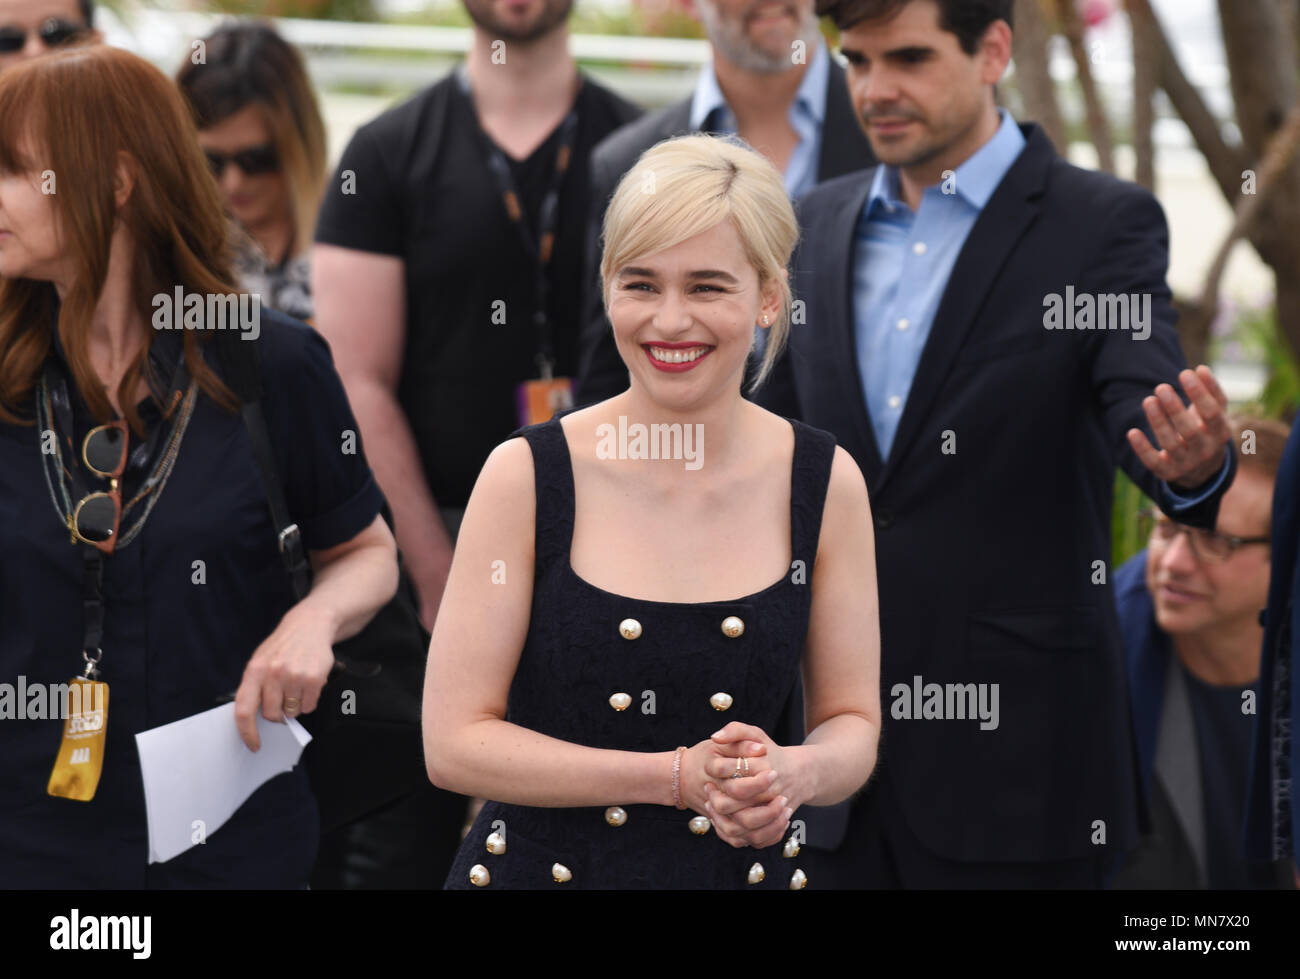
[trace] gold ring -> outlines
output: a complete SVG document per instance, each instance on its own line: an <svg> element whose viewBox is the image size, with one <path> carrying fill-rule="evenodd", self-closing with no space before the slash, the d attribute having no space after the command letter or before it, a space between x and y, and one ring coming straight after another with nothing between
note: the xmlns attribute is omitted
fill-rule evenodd
<svg viewBox="0 0 1300 979"><path fill-rule="evenodd" d="M741 768L742 762L738 756L735 771L729 776L733 779L743 778Z"/></svg>
<svg viewBox="0 0 1300 979"><path fill-rule="evenodd" d="M300 698L292 697L288 697L284 699L284 713L290 716L296 715L299 711L301 706L301 702Z"/></svg>
<svg viewBox="0 0 1300 979"><path fill-rule="evenodd" d="M750 771L750 766L749 761L747 756L743 756L744 768L744 772L747 777Z"/></svg>

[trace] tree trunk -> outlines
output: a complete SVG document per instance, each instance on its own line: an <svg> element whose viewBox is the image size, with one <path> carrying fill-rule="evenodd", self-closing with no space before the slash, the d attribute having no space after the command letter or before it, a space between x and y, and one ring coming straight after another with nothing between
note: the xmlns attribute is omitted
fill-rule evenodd
<svg viewBox="0 0 1300 979"><path fill-rule="evenodd" d="M1223 137L1221 127L1181 68L1164 31L1147 0L1130 0L1131 15L1147 19L1160 55L1160 83L1191 132L1225 198L1236 209L1246 188L1247 172L1258 167L1271 137L1296 103L1300 77L1294 26L1286 16L1283 0L1218 0L1222 32L1243 145L1230 145ZM1300 232L1300 160L1294 160L1279 174L1266 207L1262 207L1246 236L1276 276L1278 327L1296 358L1300 362ZM1209 325L1200 301L1181 304L1185 314L1178 325L1186 347L1196 348L1201 318Z"/></svg>
<svg viewBox="0 0 1300 979"><path fill-rule="evenodd" d="M1049 67L1049 44L1051 36L1043 17L1038 0L1015 0L1013 46L1016 85L1022 99L1027 118L1040 124L1057 151L1063 155L1067 152L1067 136Z"/></svg>
<svg viewBox="0 0 1300 979"><path fill-rule="evenodd" d="M1213 320L1213 311L1207 309L1199 300L1175 296L1172 303L1178 315L1176 326L1181 348L1187 364L1192 368L1207 362L1206 358L1209 344L1210 332Z"/></svg>
<svg viewBox="0 0 1300 979"><path fill-rule="evenodd" d="M1283 127L1273 134L1257 169L1254 193L1241 195L1236 206L1234 223L1225 237L1211 264L1201 296L1201 304L1212 308L1217 305L1220 281L1226 269L1232 248L1239 239L1249 236L1256 226L1262 212L1275 205L1275 197L1279 183L1284 183L1300 150L1300 104L1291 111Z"/></svg>
<svg viewBox="0 0 1300 979"><path fill-rule="evenodd" d="M1235 201L1241 191L1242 171L1249 166L1248 158L1239 147L1231 146L1223 137L1221 124L1210 111L1203 97L1186 76L1162 26L1152 10L1148 0L1129 0L1130 15L1147 21L1142 30L1149 30L1151 39L1159 53L1159 84L1188 128L1221 191L1229 201Z"/></svg>
<svg viewBox="0 0 1300 979"><path fill-rule="evenodd" d="M1104 108L1091 71L1091 62L1085 44L1083 23L1078 17L1073 0L1056 0L1062 32L1068 41L1075 64L1079 83L1085 103L1088 129L1098 154L1099 169L1109 173L1114 173L1112 138Z"/></svg>
<svg viewBox="0 0 1300 979"><path fill-rule="evenodd" d="M1230 73L1238 123L1251 160L1261 160L1270 142L1300 98L1300 67L1295 36L1278 0L1219 0L1225 52ZM1300 359L1300 230L1300 160L1293 159L1278 179L1267 206L1260 209L1249 238L1263 259L1277 274L1278 324L1296 356Z"/></svg>
<svg viewBox="0 0 1300 979"><path fill-rule="evenodd" d="M1154 97L1158 82L1159 53L1150 20L1140 14L1134 15L1134 0L1125 0L1131 26L1134 72L1132 125L1134 150L1136 158L1135 182L1155 192L1155 151L1153 137L1154 117Z"/></svg>

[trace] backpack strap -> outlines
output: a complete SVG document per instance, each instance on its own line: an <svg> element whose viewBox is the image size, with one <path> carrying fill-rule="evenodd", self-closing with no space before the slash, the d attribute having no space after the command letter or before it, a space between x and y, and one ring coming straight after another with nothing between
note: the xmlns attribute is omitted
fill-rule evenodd
<svg viewBox="0 0 1300 979"><path fill-rule="evenodd" d="M277 534L278 550L296 599L300 600L309 593L311 585L311 572L299 528L290 515L279 476L262 406L262 390L260 338L249 340L242 334L228 334L218 333L212 342L216 345L218 358L224 370L227 385L241 402L241 414L249 437L255 460L261 475L274 527Z"/></svg>

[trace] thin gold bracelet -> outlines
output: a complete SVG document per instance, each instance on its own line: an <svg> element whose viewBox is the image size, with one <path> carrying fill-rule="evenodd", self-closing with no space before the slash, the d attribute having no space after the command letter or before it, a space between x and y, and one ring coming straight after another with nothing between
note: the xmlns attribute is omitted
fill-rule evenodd
<svg viewBox="0 0 1300 979"><path fill-rule="evenodd" d="M680 792L680 766L683 753L688 749L684 746L678 746L675 752L672 771L672 791L675 807L679 810L685 810L686 808L681 799Z"/></svg>

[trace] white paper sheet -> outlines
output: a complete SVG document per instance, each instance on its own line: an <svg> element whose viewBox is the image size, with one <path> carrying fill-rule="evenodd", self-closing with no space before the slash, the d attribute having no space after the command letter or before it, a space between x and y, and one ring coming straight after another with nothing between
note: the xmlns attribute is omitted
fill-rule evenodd
<svg viewBox="0 0 1300 979"><path fill-rule="evenodd" d="M135 735L141 763L148 822L150 863L163 862L176 857L222 826L257 788L276 775L292 770L312 737L295 718L281 724L257 716L261 749L255 753L246 748L236 728L233 702Z"/></svg>

